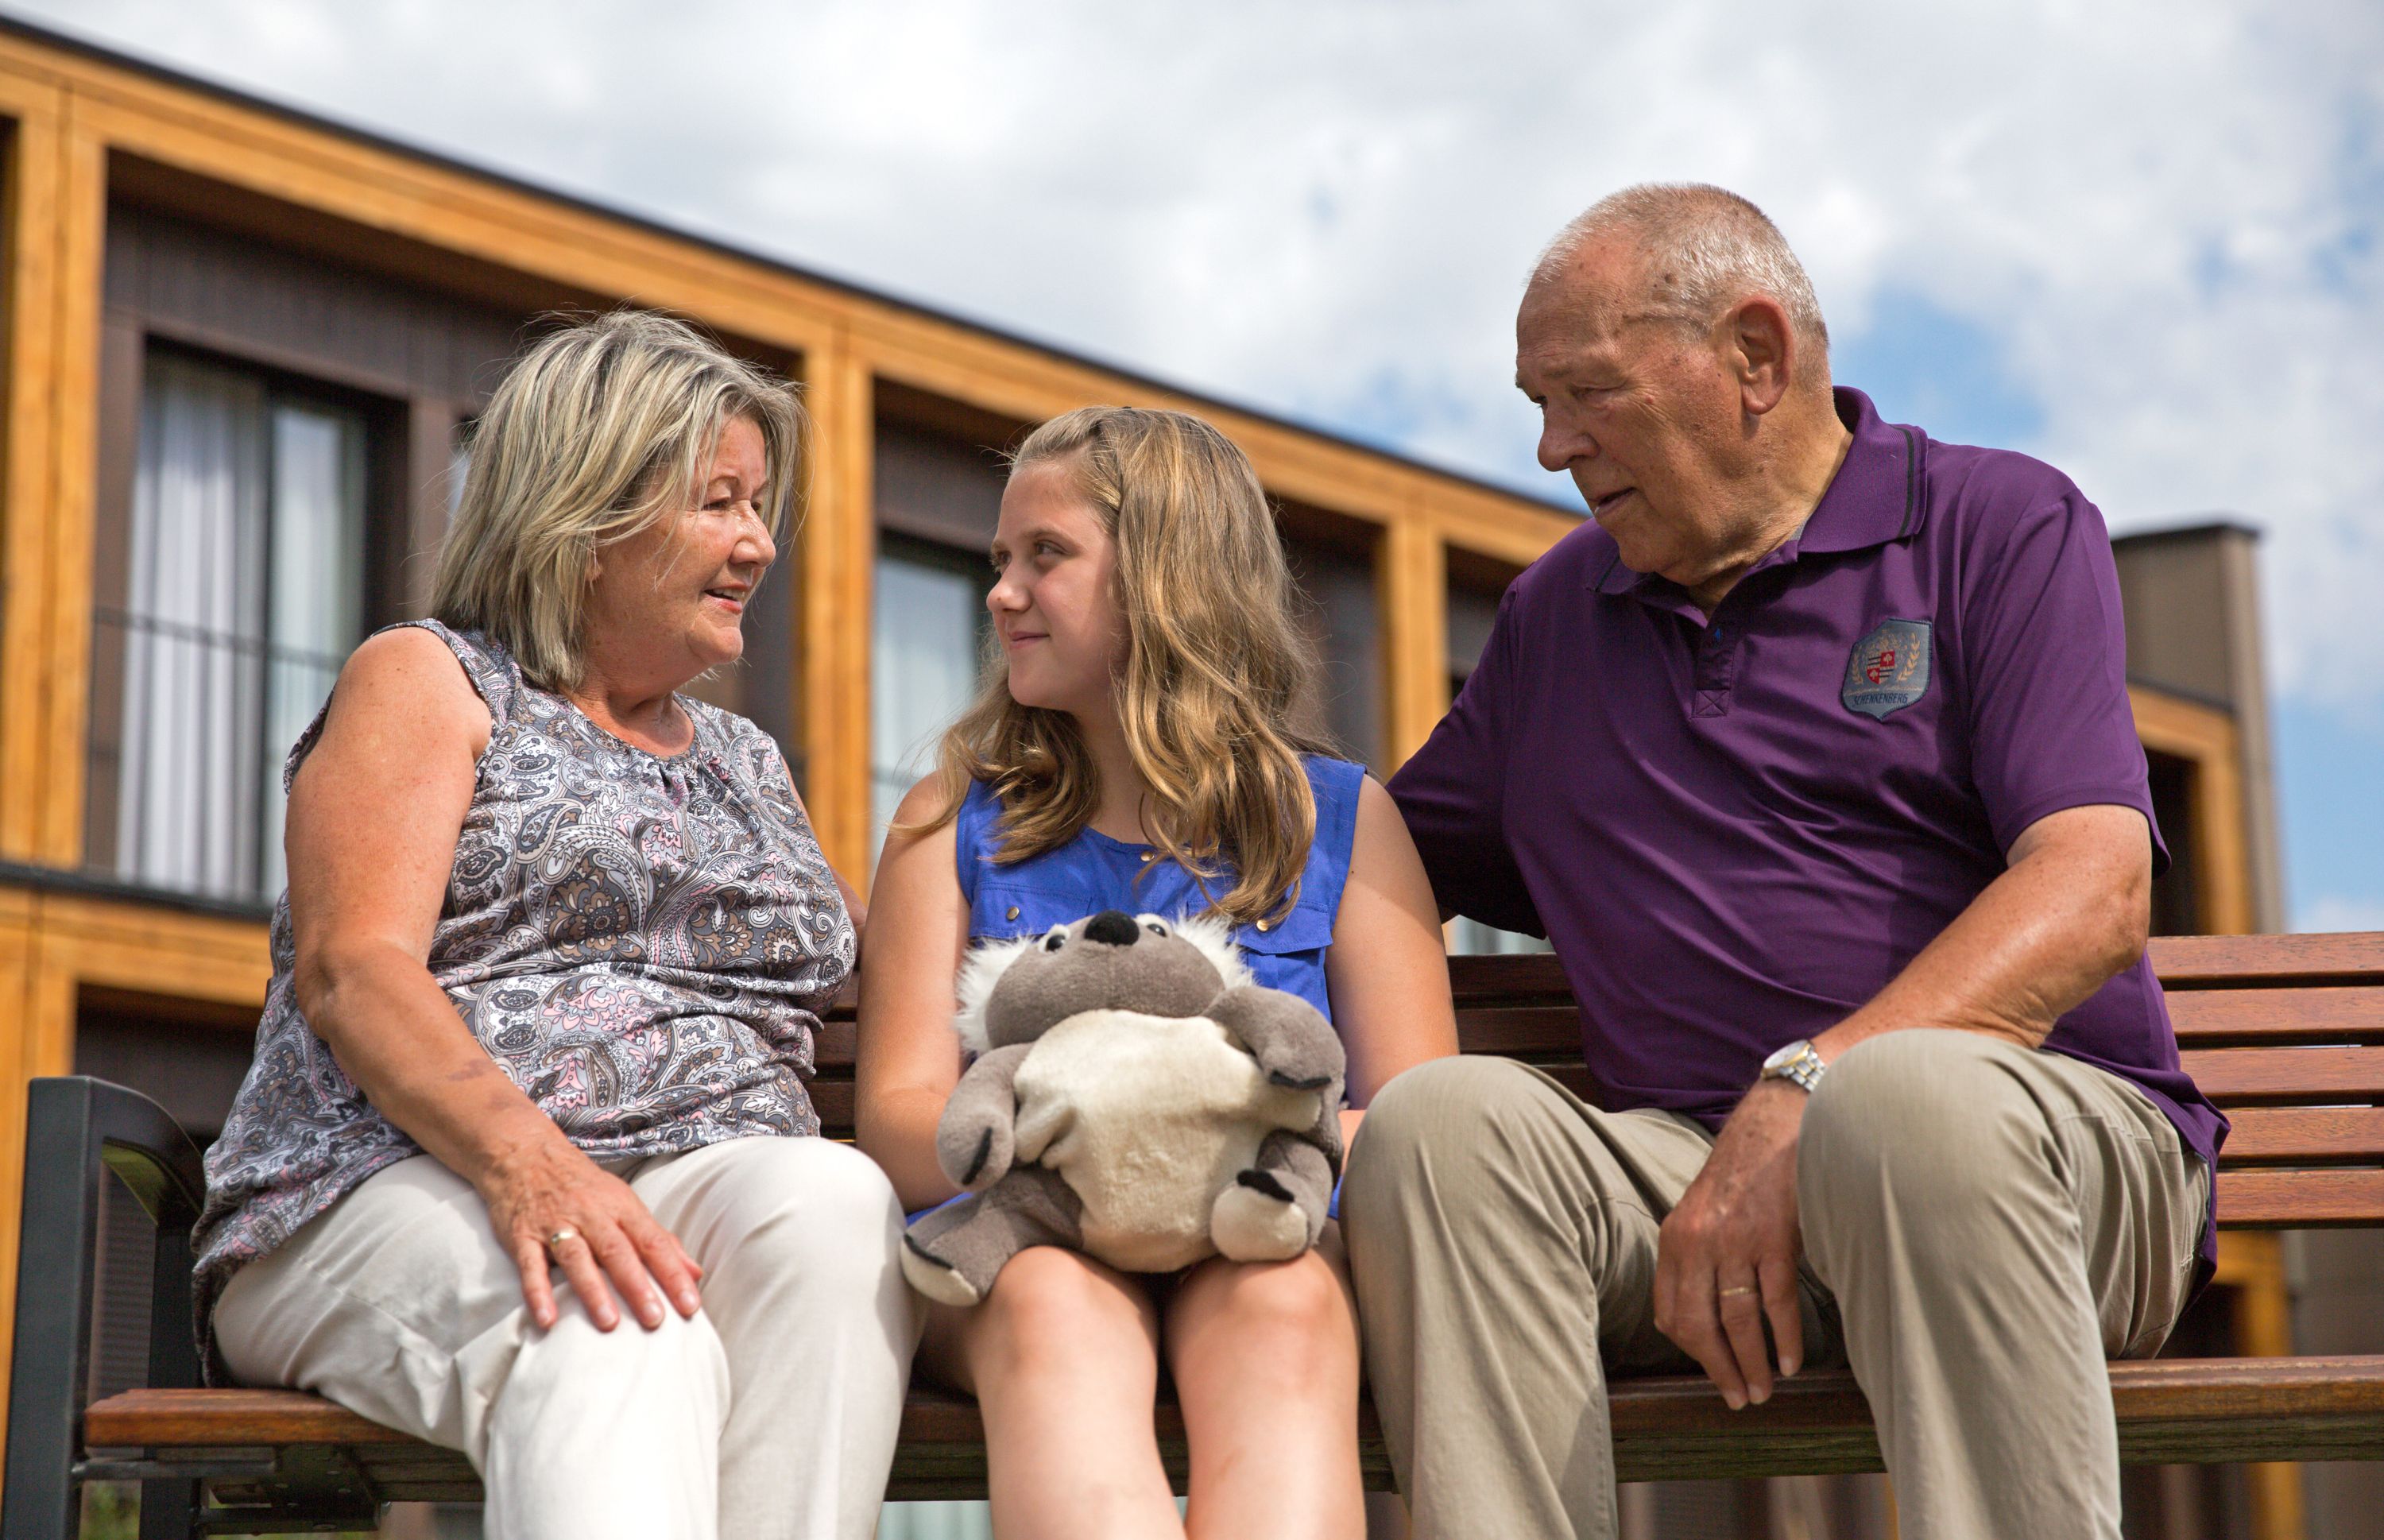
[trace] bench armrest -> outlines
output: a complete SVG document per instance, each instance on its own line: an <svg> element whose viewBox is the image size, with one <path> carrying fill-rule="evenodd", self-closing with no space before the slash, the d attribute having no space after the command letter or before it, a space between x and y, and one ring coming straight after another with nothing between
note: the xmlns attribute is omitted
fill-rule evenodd
<svg viewBox="0 0 2384 1540"><path fill-rule="evenodd" d="M5 1484L0 1490L0 1530L10 1536L65 1534L66 1515L50 1508L73 1501L72 1482L60 1480L80 1457L100 1248L100 1195L108 1172L117 1174L155 1227L156 1244L148 1349L149 1385L155 1388L194 1387L201 1381L192 1317L190 1232L204 1203L205 1179L200 1151L161 1106L135 1091L92 1077L40 1077L30 1082Z"/></svg>

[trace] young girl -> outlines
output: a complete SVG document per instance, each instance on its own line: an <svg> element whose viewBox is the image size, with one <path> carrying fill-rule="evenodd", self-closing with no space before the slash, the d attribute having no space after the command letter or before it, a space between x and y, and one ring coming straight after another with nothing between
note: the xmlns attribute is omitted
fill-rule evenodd
<svg viewBox="0 0 2384 1540"><path fill-rule="evenodd" d="M1105 909L1178 915L1213 911L1229 920L1260 983L1303 996L1329 1015L1348 1050L1347 1136L1375 1090L1408 1066L1457 1049L1434 900L1390 797L1358 766L1328 757L1289 725L1290 707L1313 671L1292 615L1293 590L1265 497L1246 457L1207 423L1179 413L1104 407L1069 413L1037 430L1021 448L1000 507L988 599L1001 650L976 702L944 739L940 773L908 794L882 858L863 951L857 1133L913 1211L954 1195L933 1153L936 1124L962 1067L950 1028L958 962L973 942L1028 934ZM1360 1368L1357 1325L1333 1229L1322 1247L1290 1262L1240 1264L1215 1258L1170 1279L1124 1274L1072 1252L1039 1247L1012 1258L979 1306L932 1310L923 1361L983 1404L996 1531L1042 1540L1185 1535L1155 1441L1153 1403L1163 1352L1191 1445L1189 1532L1224 1536L1358 1537L1364 1532L1355 1422Z"/></svg>

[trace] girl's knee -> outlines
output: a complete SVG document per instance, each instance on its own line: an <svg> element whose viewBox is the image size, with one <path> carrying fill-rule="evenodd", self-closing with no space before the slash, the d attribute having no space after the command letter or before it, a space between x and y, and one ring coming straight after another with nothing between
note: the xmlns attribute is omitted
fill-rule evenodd
<svg viewBox="0 0 2384 1540"><path fill-rule="evenodd" d="M1346 1353L1356 1339L1355 1311L1344 1279L1321 1252L1312 1251L1289 1262L1240 1264L1221 1260L1204 1264L1185 1281L1170 1310L1170 1338L1187 1352L1248 1354L1273 1364L1304 1366Z"/></svg>
<svg viewBox="0 0 2384 1540"><path fill-rule="evenodd" d="M973 1308L963 1328L968 1355L978 1376L1064 1370L1070 1365L1084 1362L1107 1363L1122 1353L1153 1354L1157 1320L1146 1294L1137 1285L1080 1254L1050 1247L1034 1247L1017 1254L1001 1269L985 1300Z"/></svg>

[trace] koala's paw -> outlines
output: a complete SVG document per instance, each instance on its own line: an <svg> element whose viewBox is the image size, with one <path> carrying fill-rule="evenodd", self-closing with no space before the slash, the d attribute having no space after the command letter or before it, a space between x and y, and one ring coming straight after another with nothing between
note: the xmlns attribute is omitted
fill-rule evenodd
<svg viewBox="0 0 2384 1540"><path fill-rule="evenodd" d="M934 1302L958 1307L968 1307L977 1303L981 1296L957 1270L923 1249L913 1238L906 1235L900 1259L903 1273L913 1288Z"/></svg>
<svg viewBox="0 0 2384 1540"><path fill-rule="evenodd" d="M937 1129L937 1161L946 1174L964 1190L981 1191L1008 1172L1013 1157L1010 1125L991 1119L955 1121Z"/></svg>
<svg viewBox="0 0 2384 1540"><path fill-rule="evenodd" d="M1299 1255L1309 1245L1309 1218L1280 1182L1266 1171L1252 1169L1239 1173L1235 1185L1219 1195L1212 1208L1211 1238L1223 1256L1237 1261L1284 1261Z"/></svg>

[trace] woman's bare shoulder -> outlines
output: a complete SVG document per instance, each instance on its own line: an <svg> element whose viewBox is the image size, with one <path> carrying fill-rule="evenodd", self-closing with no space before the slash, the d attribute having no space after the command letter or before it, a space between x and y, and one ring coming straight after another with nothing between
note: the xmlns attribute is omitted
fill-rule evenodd
<svg viewBox="0 0 2384 1540"><path fill-rule="evenodd" d="M391 627L369 638L352 653L341 670L324 727L325 739L366 729L377 738L391 730L415 736L423 748L466 745L476 758L486 747L492 729L492 717L454 653L438 635L418 626Z"/></svg>

